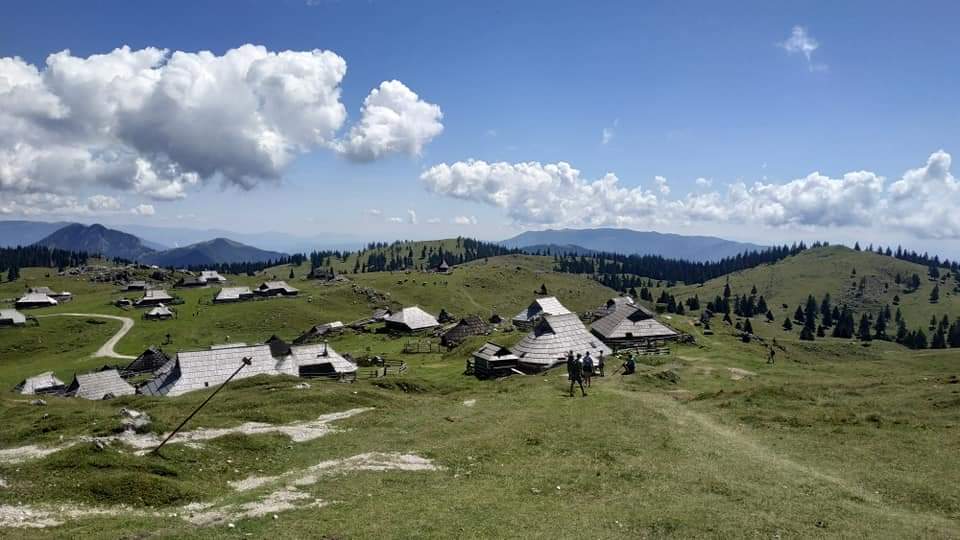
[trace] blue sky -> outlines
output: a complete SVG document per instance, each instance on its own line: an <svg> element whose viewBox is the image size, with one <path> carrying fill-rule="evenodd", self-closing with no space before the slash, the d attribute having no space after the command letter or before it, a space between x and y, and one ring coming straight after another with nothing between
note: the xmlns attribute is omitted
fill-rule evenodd
<svg viewBox="0 0 960 540"><path fill-rule="evenodd" d="M355 233L373 238L425 238L458 234L500 239L530 227L616 225L774 242L799 238L898 243L957 255L960 220L952 221L943 201L960 202L952 173L939 174L960 142L958 98L960 36L954 28L960 6L952 2L738 2L728 6L713 2L438 2L285 0L176 3L97 2L91 7L72 2L7 2L0 26L0 58L18 57L42 71L48 55L66 49L81 59L126 45L135 50L152 47L193 53L207 49L217 55L251 42L273 52L330 50L346 62L346 73L339 85L347 116L337 132L340 138L360 120L364 98L384 81L397 80L442 112L442 132L422 139L418 151L400 150L363 162L320 147L296 152L273 179L248 182L254 189L244 190L217 174L188 186L177 200L159 199L119 181L48 179L43 189L81 201L66 208L32 208L26 194L43 190L0 180L0 211L6 199L10 217L30 213L36 219L62 219L64 211L86 221L316 233ZM598 205L595 181L612 172L620 189ZM573 176L512 165L568 163L580 173ZM904 184L930 199L887 193L909 171L920 171ZM816 44L809 56L787 42L800 26L804 45ZM94 211L84 201L95 194L117 200ZM504 163L497 173L468 163L470 159ZM535 201L534 185L555 191L562 201L547 197ZM864 170L884 180L845 179L843 174ZM152 206L153 216L126 212L140 204ZM727 185L743 182L747 195L732 195ZM434 166L459 162L461 172L435 170ZM791 184L817 171L823 178ZM540 174L555 181L536 184Z"/></svg>

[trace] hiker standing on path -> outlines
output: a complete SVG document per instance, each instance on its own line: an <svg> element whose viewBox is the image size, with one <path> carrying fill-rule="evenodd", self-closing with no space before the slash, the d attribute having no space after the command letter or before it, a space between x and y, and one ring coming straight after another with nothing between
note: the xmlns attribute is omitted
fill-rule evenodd
<svg viewBox="0 0 960 540"><path fill-rule="evenodd" d="M605 364L603 351L600 351L597 366L599 370L599 374L600 378L605 376L604 369Z"/></svg>
<svg viewBox="0 0 960 540"><path fill-rule="evenodd" d="M590 352L588 351L584 357L582 365L583 367L583 375L585 379L587 387L592 387L592 379L594 368L594 362Z"/></svg>
<svg viewBox="0 0 960 540"><path fill-rule="evenodd" d="M624 375L635 374L636 364L633 353L630 353L625 361L622 366L624 370Z"/></svg>
<svg viewBox="0 0 960 540"><path fill-rule="evenodd" d="M574 394L574 384L579 383L582 394L585 398L586 394L583 384L581 364L579 358L575 358L571 350L567 356L567 366L568 376L570 380L570 388L569 393L572 398Z"/></svg>

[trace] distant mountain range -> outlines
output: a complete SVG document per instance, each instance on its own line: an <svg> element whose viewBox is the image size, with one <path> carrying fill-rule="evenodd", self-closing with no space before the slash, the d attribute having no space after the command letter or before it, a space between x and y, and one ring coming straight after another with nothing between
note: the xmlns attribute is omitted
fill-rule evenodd
<svg viewBox="0 0 960 540"><path fill-rule="evenodd" d="M500 243L506 247L525 249L529 251L544 251L550 248L553 252L583 254L595 251L642 255L660 255L667 258L682 259L692 261L713 261L732 256L748 251L762 249L766 246L705 236L692 236L625 229L599 228L597 229L572 229L528 231Z"/></svg>
<svg viewBox="0 0 960 540"><path fill-rule="evenodd" d="M99 253L110 258L118 257L129 260L166 267L176 267L197 266L241 262L260 262L282 258L286 253L264 250L224 238L218 238L172 249L156 249L137 236L99 225L66 224L35 243L44 246L76 251L85 251L89 253ZM21 237L29 237L28 233Z"/></svg>
<svg viewBox="0 0 960 540"><path fill-rule="evenodd" d="M134 261L141 260L146 256L154 254L155 250L144 245L140 238L131 234L107 228L100 224L96 224L88 226L80 224L71 224L53 232L35 244L56 248L75 251L84 251L88 253L101 253L111 258L116 257Z"/></svg>
<svg viewBox="0 0 960 540"><path fill-rule="evenodd" d="M224 238L218 238L202 242L179 248L175 248L150 254L142 258L142 262L167 267L181 267L243 262L263 262L277 259L286 255L283 253L263 250Z"/></svg>

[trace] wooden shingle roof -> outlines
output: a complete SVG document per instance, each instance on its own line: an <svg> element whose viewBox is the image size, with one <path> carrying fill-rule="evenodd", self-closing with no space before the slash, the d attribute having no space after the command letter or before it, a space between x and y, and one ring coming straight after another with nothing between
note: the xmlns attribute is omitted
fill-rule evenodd
<svg viewBox="0 0 960 540"><path fill-rule="evenodd" d="M110 397L115 397L134 394L136 390L122 378L115 368L96 372L76 375L73 381L68 387L66 391L68 395L89 400L100 400Z"/></svg>
<svg viewBox="0 0 960 540"><path fill-rule="evenodd" d="M568 351L578 354L584 354L589 351L595 356L602 352L609 355L612 351L601 340L590 333L575 313L559 315L546 315L536 325L532 331L510 350L519 357L521 363L542 368L548 368L564 361Z"/></svg>
<svg viewBox="0 0 960 540"><path fill-rule="evenodd" d="M605 339L654 338L674 337L678 333L654 319L652 312L637 305L621 304L610 314L593 323L592 330L598 335Z"/></svg>

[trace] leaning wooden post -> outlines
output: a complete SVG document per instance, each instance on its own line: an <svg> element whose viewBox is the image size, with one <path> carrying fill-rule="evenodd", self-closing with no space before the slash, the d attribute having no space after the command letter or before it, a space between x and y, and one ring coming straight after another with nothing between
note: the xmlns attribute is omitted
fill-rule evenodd
<svg viewBox="0 0 960 540"><path fill-rule="evenodd" d="M243 368L252 364L252 357L244 357L241 364L230 377L226 380L205 400L187 417L157 446L150 452L155 454L183 428L191 418L197 414L209 401L233 379Z"/></svg>

